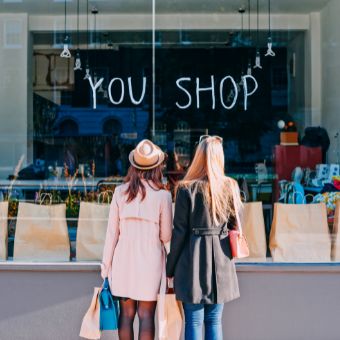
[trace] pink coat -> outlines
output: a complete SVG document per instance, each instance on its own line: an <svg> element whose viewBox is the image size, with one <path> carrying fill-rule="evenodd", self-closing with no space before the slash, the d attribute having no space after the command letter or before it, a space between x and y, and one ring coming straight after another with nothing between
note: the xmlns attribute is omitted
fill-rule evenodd
<svg viewBox="0 0 340 340"><path fill-rule="evenodd" d="M134 299L140 301L156 301L159 291L162 272L162 262L164 258L162 251L163 244L170 241L172 233L172 201L171 194L164 190L154 190L143 180L146 190L146 198L141 202L141 193L131 202L126 204L127 197L123 193L129 184L123 184L115 189L111 205L102 263L102 276L104 280L108 276L112 294L116 296Z"/></svg>

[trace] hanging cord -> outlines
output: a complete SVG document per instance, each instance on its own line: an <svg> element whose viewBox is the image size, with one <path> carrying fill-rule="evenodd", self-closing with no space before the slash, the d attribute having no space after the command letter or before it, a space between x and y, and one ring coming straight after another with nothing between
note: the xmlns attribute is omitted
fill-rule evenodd
<svg viewBox="0 0 340 340"><path fill-rule="evenodd" d="M241 79L239 83L238 84L238 92L240 86L243 86L243 78L242 78L244 74L243 69L244 56L243 45L244 28L243 19L243 13L245 12L243 4L239 9L239 13L241 14Z"/></svg>
<svg viewBox="0 0 340 340"><path fill-rule="evenodd" d="M257 46L259 46L259 0L257 0Z"/></svg>
<svg viewBox="0 0 340 340"><path fill-rule="evenodd" d="M252 68L258 68L262 69L262 66L260 64L260 49L259 44L260 46L259 35L259 0L257 0L257 45L256 49L255 66Z"/></svg>
<svg viewBox="0 0 340 340"><path fill-rule="evenodd" d="M88 39L89 41L88 36L89 35L88 28L88 4L89 0L87 0L87 61L88 59Z"/></svg>
<svg viewBox="0 0 340 340"><path fill-rule="evenodd" d="M248 13L249 21L248 19L249 23L248 31L249 45L249 50L248 48L249 57L250 59L250 54L251 40L250 25L250 0L248 0Z"/></svg>
<svg viewBox="0 0 340 340"><path fill-rule="evenodd" d="M264 56L270 56L274 57L275 55L275 54L272 50L272 42L271 25L271 5L270 0L268 0L268 13L269 23L268 40L268 47L267 54Z"/></svg>
<svg viewBox="0 0 340 340"><path fill-rule="evenodd" d="M96 14L94 14L94 28L95 44L94 42L95 46L95 68L97 64L96 46L97 40L96 22ZM95 74L96 76L96 71Z"/></svg>
<svg viewBox="0 0 340 340"><path fill-rule="evenodd" d="M79 48L79 0L78 0L77 5L77 40L78 50Z"/></svg>
<svg viewBox="0 0 340 340"><path fill-rule="evenodd" d="M65 17L65 32L64 33L65 37L63 38L67 39L67 35L65 34L67 34L66 27L66 0L65 1L64 5L64 9L65 15L64 13Z"/></svg>
<svg viewBox="0 0 340 340"><path fill-rule="evenodd" d="M271 11L271 5L270 0L269 0L268 5L269 16L268 14L269 22L269 27L268 25L269 29L269 34L271 37L271 23L270 19Z"/></svg>
<svg viewBox="0 0 340 340"><path fill-rule="evenodd" d="M66 22L67 18L66 13L66 0L65 1L64 5L65 11L65 24L64 41L63 46L64 48L61 54L60 53L60 57L65 58L70 58L71 56L71 54L69 50L68 49L68 40L66 26Z"/></svg>
<svg viewBox="0 0 340 340"><path fill-rule="evenodd" d="M241 54L242 62L242 70L243 68L243 40L244 30L243 17L243 13L241 13L242 26L241 35L241 48L242 56Z"/></svg>

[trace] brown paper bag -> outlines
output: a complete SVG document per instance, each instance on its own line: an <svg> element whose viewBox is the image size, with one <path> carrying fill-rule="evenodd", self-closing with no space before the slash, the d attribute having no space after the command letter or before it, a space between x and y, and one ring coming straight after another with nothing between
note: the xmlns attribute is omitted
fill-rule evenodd
<svg viewBox="0 0 340 340"><path fill-rule="evenodd" d="M266 262L266 253L267 247L266 242L265 227L263 215L262 202L253 202L244 204L243 215L241 224L243 233L246 235L247 241L249 248L249 257L235 259L235 262Z"/></svg>
<svg viewBox="0 0 340 340"><path fill-rule="evenodd" d="M0 261L6 261L8 258L8 202L1 202L0 205Z"/></svg>
<svg viewBox="0 0 340 340"><path fill-rule="evenodd" d="M334 261L339 262L340 260L340 234L339 236L340 228L340 201L337 201L334 216L333 230L332 237L332 246L331 259Z"/></svg>
<svg viewBox="0 0 340 340"><path fill-rule="evenodd" d="M77 235L76 246L76 257L77 261L101 261L103 256L103 251L105 242L110 206L109 204L101 204L86 202L81 202L80 207Z"/></svg>
<svg viewBox="0 0 340 340"><path fill-rule="evenodd" d="M70 261L70 243L66 219L66 204L48 205L40 205L20 202L19 205L14 244L14 261L32 261L45 262Z"/></svg>
<svg viewBox="0 0 340 340"><path fill-rule="evenodd" d="M101 288L94 288L94 293L90 307L85 315L83 319L79 336L89 339L100 339L101 334L100 325L100 312L99 297L101 290Z"/></svg>
<svg viewBox="0 0 340 340"><path fill-rule="evenodd" d="M325 203L315 204L288 204L274 203L274 214L269 243L270 251L274 262L330 262L331 244L327 220L327 215Z"/></svg>
<svg viewBox="0 0 340 340"><path fill-rule="evenodd" d="M161 337L158 339L165 340L179 340L181 333L183 321L183 314L182 305L180 301L176 301L176 294L165 294L165 316L167 331L167 337ZM159 300L159 294L157 299ZM159 307L159 301L158 305Z"/></svg>

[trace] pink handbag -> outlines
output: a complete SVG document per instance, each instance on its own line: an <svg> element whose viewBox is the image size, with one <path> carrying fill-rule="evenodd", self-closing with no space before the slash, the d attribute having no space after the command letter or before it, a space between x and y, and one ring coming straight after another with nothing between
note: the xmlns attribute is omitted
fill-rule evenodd
<svg viewBox="0 0 340 340"><path fill-rule="evenodd" d="M248 256L249 256L249 249L245 235L243 234L238 212L238 209L235 205L235 207L236 217L237 223L239 227L239 231L235 231L233 230L228 232L230 243L232 255L235 258L244 258ZM233 199L234 203L236 206L236 196L235 192L234 183L230 179L233 193Z"/></svg>

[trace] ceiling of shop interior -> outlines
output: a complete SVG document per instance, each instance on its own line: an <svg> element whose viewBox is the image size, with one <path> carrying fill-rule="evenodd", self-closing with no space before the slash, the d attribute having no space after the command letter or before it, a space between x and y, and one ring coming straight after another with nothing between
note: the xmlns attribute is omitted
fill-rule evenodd
<svg viewBox="0 0 340 340"><path fill-rule="evenodd" d="M224 14L237 13L238 7L243 4L247 4L249 0L156 0L156 14L177 13L217 13ZM64 0L20 0L23 2L18 2L18 0L0 0L0 13L27 13L35 15L60 15L64 14ZM131 13L136 14L147 13L151 13L152 9L152 0L93 0L88 2L90 7L94 5L98 8L100 14L108 14ZM305 14L319 11L332 0L271 0L271 5L272 13L285 14ZM77 0L67 0L67 12L70 14L76 14L77 6ZM268 9L268 0L259 0L260 12L267 13ZM80 14L86 13L86 0L80 0ZM256 11L256 0L251 0L251 11Z"/></svg>

